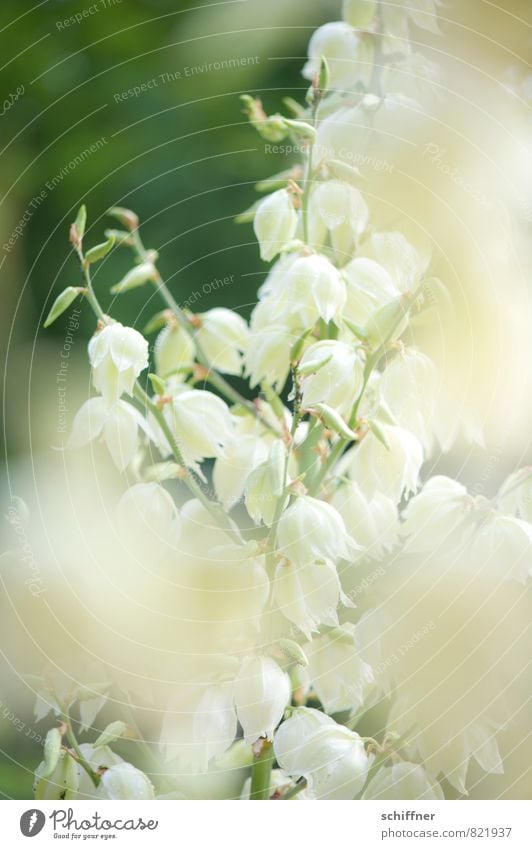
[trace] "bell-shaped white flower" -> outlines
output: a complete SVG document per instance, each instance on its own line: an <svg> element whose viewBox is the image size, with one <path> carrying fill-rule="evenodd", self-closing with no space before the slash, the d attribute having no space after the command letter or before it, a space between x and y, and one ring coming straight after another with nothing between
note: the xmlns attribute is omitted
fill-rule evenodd
<svg viewBox="0 0 532 849"><path fill-rule="evenodd" d="M310 346L301 358L300 367L304 372L301 382L302 386L302 403L305 408L323 402L345 416L349 414L362 389L364 367L359 355L354 347L336 340L323 340Z"/></svg>
<svg viewBox="0 0 532 849"><path fill-rule="evenodd" d="M304 777L308 784L308 797L316 799L353 799L362 789L366 780L370 763L360 736L319 711L306 708L298 708L277 730L274 740L274 750L277 761L284 772L295 778Z"/></svg>
<svg viewBox="0 0 532 849"><path fill-rule="evenodd" d="M411 493L417 489L420 470L424 459L422 445L414 435L405 429L391 425L381 425L380 430L387 444L383 443L373 432L369 431L359 444L349 451L343 459L341 466L347 470L350 477L357 482L366 496L372 499L378 492L398 503L403 495Z"/></svg>
<svg viewBox="0 0 532 849"><path fill-rule="evenodd" d="M272 741L274 730L282 719L286 705L289 704L291 691L289 677L271 657L250 656L244 659L234 684L234 696L238 719L243 729L245 741L252 743L262 737Z"/></svg>
<svg viewBox="0 0 532 849"><path fill-rule="evenodd" d="M104 771L99 788L99 794L104 799L127 800L149 800L155 798L154 787L146 775L130 763L124 762L110 767Z"/></svg>
<svg viewBox="0 0 532 849"><path fill-rule="evenodd" d="M409 348L400 352L387 367L382 374L379 385L381 397L398 425L415 434L427 452L432 449L434 441L432 423L435 417L436 403L439 388L437 371L433 361L421 352Z"/></svg>
<svg viewBox="0 0 532 849"><path fill-rule="evenodd" d="M497 501L502 512L507 513L516 514L523 519L532 523L532 467L524 467L511 474L504 482L499 491Z"/></svg>
<svg viewBox="0 0 532 849"><path fill-rule="evenodd" d="M290 369L290 351L293 344L296 340L293 333L281 324L274 324L264 328L253 330L250 344L245 355L245 362L246 374L249 378L252 389L265 379L274 389L281 390L285 383Z"/></svg>
<svg viewBox="0 0 532 849"><path fill-rule="evenodd" d="M170 494L158 483L138 483L129 488L120 499L117 509L118 521L123 540L133 551L149 554L153 557L167 547L175 544L179 538L180 528L176 506Z"/></svg>
<svg viewBox="0 0 532 849"><path fill-rule="evenodd" d="M164 415L186 459L192 461L200 461L207 457L217 457L221 455L224 446L232 437L232 424L231 415L225 402L213 393L203 390L185 389L174 396L171 403L164 406ZM171 453L164 437L160 439L165 448L166 453Z"/></svg>
<svg viewBox="0 0 532 849"><path fill-rule="evenodd" d="M425 483L422 490L410 500L403 514L404 520L400 530L401 536L406 540L404 549L414 552L431 551L443 545L448 550L474 529L474 501L463 485L446 476L434 476Z"/></svg>
<svg viewBox="0 0 532 849"><path fill-rule="evenodd" d="M226 443L223 455L216 459L213 472L213 481L217 497L227 511L237 504L243 495L247 480L254 470L267 458L269 450L268 441L255 433L249 434L243 434L235 432L232 439Z"/></svg>
<svg viewBox="0 0 532 849"><path fill-rule="evenodd" d="M360 192L349 183L333 179L318 184L310 196L309 209L309 241L314 248L321 249L329 233L332 245L342 266L349 258L360 236L367 227L369 213L368 208Z"/></svg>
<svg viewBox="0 0 532 849"><path fill-rule="evenodd" d="M401 293L387 270L373 259L361 256L353 259L343 268L342 272L347 285L347 299L344 314L349 321L361 327L365 325L376 312L400 297Z"/></svg>
<svg viewBox="0 0 532 849"><path fill-rule="evenodd" d="M327 60L329 71L329 89L352 89L358 80L367 80L371 69L371 51L351 26L344 22L338 21L327 23L316 30L311 37L308 48L308 54L309 58L303 69L303 75L306 79L313 80L319 73L322 56Z"/></svg>
<svg viewBox="0 0 532 849"><path fill-rule="evenodd" d="M349 601L342 591L338 573L333 563L326 561L299 566L294 563L281 564L276 568L274 584L274 601L280 612L310 639L312 633L318 630L320 625L337 626L339 621L337 609L340 603L348 605Z"/></svg>
<svg viewBox="0 0 532 849"><path fill-rule="evenodd" d="M471 542L468 552L475 562L485 564L486 569L491 568L495 570L504 577L513 579L525 584L532 575L532 523L510 516L496 515L493 510L485 520Z"/></svg>
<svg viewBox="0 0 532 849"><path fill-rule="evenodd" d="M268 459L255 468L248 477L245 486L245 505L250 516L258 525L261 521L269 527L273 523L280 499L283 493L284 485L284 471L286 459L286 453L282 440L275 440L270 449ZM286 493L283 504L283 510L288 501L289 497Z"/></svg>
<svg viewBox="0 0 532 849"><path fill-rule="evenodd" d="M443 800L444 796L440 784L429 776L427 774L421 765L407 762L397 762L388 767L381 768L369 783L363 795L362 799L397 800Z"/></svg>
<svg viewBox="0 0 532 849"><path fill-rule="evenodd" d="M360 658L356 644L354 626L347 624L303 645L303 649L308 660L307 674L311 684L326 712L330 714L346 710L357 711L362 705L374 680L371 667Z"/></svg>
<svg viewBox="0 0 532 849"><path fill-rule="evenodd" d="M140 333L131 327L125 327L119 323L113 323L106 326L95 334L90 341L88 348L90 362L93 370L93 382L95 387L102 395L108 404L112 404L118 400L124 392L132 395L135 380L148 364L148 343Z"/></svg>
<svg viewBox="0 0 532 849"><path fill-rule="evenodd" d="M162 378L171 375L179 375L180 371L192 367L194 361L195 351L194 341L186 330L179 325L168 325L159 334L156 340L154 348L156 371Z"/></svg>
<svg viewBox="0 0 532 849"><path fill-rule="evenodd" d="M317 254L299 257L290 264L286 272L284 284L278 304L279 315L288 314L303 328L312 327L320 318L327 322L332 321L339 325L341 314L347 298L345 284L335 266L324 256Z"/></svg>
<svg viewBox="0 0 532 849"><path fill-rule="evenodd" d="M182 687L175 699L171 709L165 714L161 736L161 745L167 760L176 760L181 769L194 772L206 772L212 759L223 755L233 743L237 732L237 719L233 703L232 685L229 681L202 687Z"/></svg>
<svg viewBox="0 0 532 849"><path fill-rule="evenodd" d="M307 496L300 496L288 507L279 520L277 532L277 546L279 553L294 563L302 566L318 561L336 561L349 558L355 546L347 532L343 519L334 507L318 499Z"/></svg>
<svg viewBox="0 0 532 849"><path fill-rule="evenodd" d="M370 240L368 256L372 258L387 270L395 285L401 294L412 292L426 273L430 260L430 254L423 255L410 243L402 233L395 231L373 233Z"/></svg>
<svg viewBox="0 0 532 849"><path fill-rule="evenodd" d="M371 498L366 497L355 480L347 480L341 484L332 496L331 503L343 518L347 531L360 548L359 557L380 558L396 544L398 538L399 526L397 508L394 501L381 493L377 493Z"/></svg>
<svg viewBox="0 0 532 849"><path fill-rule="evenodd" d="M224 308L214 308L198 316L200 324L195 336L211 367L224 373L239 375L242 370L242 355L247 349L249 338L249 329L244 319L234 311Z"/></svg>
<svg viewBox="0 0 532 849"><path fill-rule="evenodd" d="M297 225L297 216L291 196L285 189L281 189L269 195L261 201L256 211L254 221L254 228L256 236L259 242L261 258L266 261L270 261L294 238Z"/></svg>
<svg viewBox="0 0 532 849"><path fill-rule="evenodd" d="M118 469L122 471L129 465L137 450L139 439L139 428L150 436L151 432L147 423L135 407L123 401L117 401L110 407L102 397L94 397L85 402L75 416L71 433L68 442L68 447L75 449L80 448L102 435L113 460Z"/></svg>

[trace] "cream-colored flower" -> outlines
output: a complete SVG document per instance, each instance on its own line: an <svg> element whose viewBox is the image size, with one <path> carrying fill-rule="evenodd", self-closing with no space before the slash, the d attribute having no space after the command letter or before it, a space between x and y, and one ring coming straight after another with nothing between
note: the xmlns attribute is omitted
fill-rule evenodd
<svg viewBox="0 0 532 849"><path fill-rule="evenodd" d="M358 653L353 625L347 624L303 645L303 649L308 660L307 674L311 684L326 712L331 714L346 710L356 712L362 705L374 680L370 666L361 659Z"/></svg>
<svg viewBox="0 0 532 849"><path fill-rule="evenodd" d="M349 480L342 483L333 494L331 501L332 506L336 508L342 517L348 532L360 548L360 552L355 557L367 557L376 559L380 558L396 544L398 538L399 528L397 509L394 500L378 492L371 498L367 498L355 480Z"/></svg>
<svg viewBox="0 0 532 849"><path fill-rule="evenodd" d="M68 447L74 449L81 448L102 435L113 460L119 470L124 471L133 458L137 450L139 442L139 428L153 438L149 425L138 410L132 405L123 401L117 401L111 406L101 397L94 397L85 402L75 416L71 433L68 442Z"/></svg>
<svg viewBox="0 0 532 849"><path fill-rule="evenodd" d="M285 708L289 701L291 691L289 677L271 657L249 656L243 660L234 684L234 697L238 719L242 727L245 740L251 744L263 737L269 740L273 740L273 733L283 716Z"/></svg>
<svg viewBox="0 0 532 849"><path fill-rule="evenodd" d="M224 373L239 375L242 370L242 356L247 349L249 338L249 328L243 318L232 310L219 307L210 310L199 315L200 325L195 336L211 367Z"/></svg>
<svg viewBox="0 0 532 849"><path fill-rule="evenodd" d="M361 38L349 24L341 21L327 23L317 29L311 37L308 48L308 61L303 68L303 76L311 81L319 74L321 58L325 58L328 64L329 72L329 89L353 89L357 81L367 81L371 72L371 64L373 49L370 42Z"/></svg>
<svg viewBox="0 0 532 849"><path fill-rule="evenodd" d="M284 188L272 193L262 200L256 211L254 221L254 230L260 246L261 258L266 261L270 261L294 238L297 225L297 215L290 195Z"/></svg>
<svg viewBox="0 0 532 849"><path fill-rule="evenodd" d="M393 425L381 425L380 430L387 443L387 446L370 430L358 445L348 451L341 462L340 468L346 470L350 478L356 481L366 496L371 499L379 493L398 503L403 495L412 493L417 489L420 470L423 463L423 448L418 439L409 431Z"/></svg>
<svg viewBox="0 0 532 849"><path fill-rule="evenodd" d="M331 242L341 265L344 265L349 258L359 238L367 226L369 214L368 208L360 192L348 183L333 179L318 184L311 194L309 205L309 239L311 246L318 250L322 248L329 233L331 238Z"/></svg>
<svg viewBox="0 0 532 849"><path fill-rule="evenodd" d="M178 370L192 367L195 355L195 345L189 333L181 325L172 326L168 325L160 332L156 340L154 348L156 371L161 377L167 377L171 374L178 376L183 373Z"/></svg>
<svg viewBox="0 0 532 849"><path fill-rule="evenodd" d="M319 711L307 708L298 708L292 714L277 730L274 740L274 749L276 758L283 771L294 778L305 777L308 784L308 798L321 799L353 799L362 789L367 778L370 762L361 739L357 733L350 730Z"/></svg>
<svg viewBox="0 0 532 849"><path fill-rule="evenodd" d="M281 564L277 566L274 583L274 602L280 612L310 639L313 632L317 631L320 625L337 626L339 621L337 609L340 603L349 604L347 597L343 594L336 567L329 561L298 566L294 563Z"/></svg>
<svg viewBox="0 0 532 849"><path fill-rule="evenodd" d="M89 343L88 349L90 362L93 370L93 382L95 387L102 395L108 404L113 404L120 398L123 393L132 394L135 381L139 374L148 366L148 343L140 333L131 327L125 327L118 322L107 325L93 336Z"/></svg>
<svg viewBox="0 0 532 849"><path fill-rule="evenodd" d="M359 354L355 348L340 341L324 340L311 345L305 352L300 363L305 375L301 380L302 388L302 403L305 408L320 403L325 403L343 415L349 415L362 389L364 366Z"/></svg>

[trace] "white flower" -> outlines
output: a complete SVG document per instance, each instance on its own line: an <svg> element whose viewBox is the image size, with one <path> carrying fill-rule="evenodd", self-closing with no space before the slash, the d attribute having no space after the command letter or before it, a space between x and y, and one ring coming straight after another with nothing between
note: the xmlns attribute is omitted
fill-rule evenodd
<svg viewBox="0 0 532 849"><path fill-rule="evenodd" d="M317 249L321 248L325 242L328 232L331 236L331 242L342 266L350 256L357 241L366 228L368 220L368 208L360 192L348 183L332 179L318 184L311 194L309 205L309 240L311 245Z"/></svg>
<svg viewBox="0 0 532 849"><path fill-rule="evenodd" d="M348 598L343 595L336 567L329 561L298 566L292 563L278 565L275 573L274 590L274 600L281 613L294 624L310 639L312 633L318 630L319 625L338 626L338 615L337 610L339 603L349 604Z"/></svg>
<svg viewBox="0 0 532 849"><path fill-rule="evenodd" d="M187 461L200 461L207 457L217 457L221 455L224 445L231 440L232 432L232 424L231 415L225 402L213 393L203 390L185 389L177 394L164 408L164 415ZM164 437L162 437L162 443L167 454L171 453Z"/></svg>
<svg viewBox="0 0 532 849"><path fill-rule="evenodd" d="M168 710L165 716L161 736L161 747L165 752L167 760L177 760L181 769L194 772L206 772L213 758L221 756L233 743L237 730L237 719L233 703L232 683L228 682L199 687L195 686L182 687L176 695L173 709Z"/></svg>
<svg viewBox="0 0 532 849"><path fill-rule="evenodd" d="M303 390L302 403L305 408L320 403L324 403L345 415L349 414L362 389L363 383L363 364L355 348L340 341L326 340L315 343L309 347L301 359L300 366L306 372L301 381ZM315 364L315 371L310 371Z"/></svg>
<svg viewBox="0 0 532 849"><path fill-rule="evenodd" d="M281 390L286 381L290 367L290 350L297 338L293 333L282 325L273 324L264 328L253 330L249 347L245 355L246 373L250 380L251 389L265 379L274 389Z"/></svg>
<svg viewBox="0 0 532 849"><path fill-rule="evenodd" d="M348 559L355 547L347 532L342 517L332 506L318 499L307 496L300 496L288 507L279 520L277 532L277 545L279 553L293 562L301 566L318 561L335 562L340 559Z"/></svg>
<svg viewBox="0 0 532 849"><path fill-rule="evenodd" d="M258 327L263 328L271 324L282 326L294 332L294 342L301 336L303 331L314 325L320 318L327 322L333 319L338 325L342 310L346 301L346 286L335 266L324 255L314 254L303 256L291 254L276 264L259 292L260 301L254 311L251 325L253 330Z"/></svg>
<svg viewBox="0 0 532 849"><path fill-rule="evenodd" d="M358 734L337 723L329 717L319 711L306 708L298 708L277 730L274 740L274 749L276 758L283 771L295 778L304 777L308 783L308 798L323 799L353 799L362 789L365 783L370 763L362 741Z"/></svg>
<svg viewBox="0 0 532 849"><path fill-rule="evenodd" d="M347 471L350 477L357 482L365 495L371 499L378 493L385 495L396 503L400 501L403 494L408 494L417 490L420 469L423 463L423 450L420 442L414 435L402 428L391 425L380 425L381 432L386 440L388 447L369 430L360 443L348 452L342 460L341 467Z"/></svg>
<svg viewBox="0 0 532 849"><path fill-rule="evenodd" d="M159 376L166 377L171 374L176 374L178 369L190 368L194 362L195 346L190 334L180 325L163 327L156 340L154 348L156 371Z"/></svg>
<svg viewBox="0 0 532 849"><path fill-rule="evenodd" d="M223 455L216 459L213 474L213 481L217 497L227 511L236 505L242 496L249 476L268 456L269 448L268 442L257 434L240 434L236 432L231 439L226 443Z"/></svg>
<svg viewBox="0 0 532 849"><path fill-rule="evenodd" d="M410 500L403 514L404 520L400 530L401 535L406 539L405 549L413 552L431 551L445 544L447 551L463 538L467 532L471 533L474 527L473 522L474 499L469 496L465 487L456 481L445 476L435 476L427 481L420 492Z"/></svg>
<svg viewBox="0 0 532 849"><path fill-rule="evenodd" d="M399 525L396 504L392 499L378 492L370 500L365 496L361 489L355 481L345 481L334 493L330 503L338 510L344 521L347 531L360 548L360 557L380 558L395 545L398 537Z"/></svg>
<svg viewBox="0 0 532 849"><path fill-rule="evenodd" d="M169 545L174 545L179 538L180 528L176 506L170 494L158 483L138 483L129 488L120 499L117 509L118 521L122 537L128 546L135 551L144 552L154 557Z"/></svg>
<svg viewBox="0 0 532 849"><path fill-rule="evenodd" d="M339 21L325 24L316 30L311 37L308 48L309 61L304 65L303 76L310 80L314 79L320 70L321 56L327 60L329 69L329 88L351 89L358 80L367 80L371 71L371 63L372 51L365 40L360 38L351 26L344 22Z"/></svg>
<svg viewBox="0 0 532 849"><path fill-rule="evenodd" d="M200 325L195 336L211 367L224 373L239 375L242 370L242 355L247 349L249 338L249 328L243 318L234 311L224 308L214 308L199 315Z"/></svg>
<svg viewBox="0 0 532 849"><path fill-rule="evenodd" d="M250 516L258 525L261 521L269 527L273 523L280 499L283 493L284 483L284 472L286 454L282 440L275 440L271 447L268 458L251 472L245 484L245 505ZM284 499L282 507L284 508L289 498L288 493Z"/></svg>
<svg viewBox="0 0 532 849"><path fill-rule="evenodd" d="M139 332L130 327L125 327L119 323L113 323L106 326L91 338L88 348L90 362L93 370L93 382L95 387L103 396L107 403L112 404L118 400L124 392L132 394L135 381L139 374L148 366L148 343Z"/></svg>
<svg viewBox="0 0 532 849"><path fill-rule="evenodd" d="M513 473L505 480L498 493L498 501L500 509L506 513L516 514L527 521L532 522L532 467L525 467Z"/></svg>
<svg viewBox="0 0 532 849"><path fill-rule="evenodd" d="M284 710L290 699L291 690L288 676L271 657L250 656L244 659L234 684L234 696L238 719L242 727L246 742L252 743L262 737L273 740L273 733L283 716Z"/></svg>
<svg viewBox="0 0 532 849"><path fill-rule="evenodd" d="M381 768L369 783L363 795L362 799L411 800L444 800L443 792L438 782L430 778L419 764L404 762L399 762L387 767Z"/></svg>
<svg viewBox="0 0 532 849"><path fill-rule="evenodd" d="M259 242L261 258L266 261L272 260L282 249L288 243L294 239L297 225L297 215L290 195L284 188L274 192L262 200L256 211L254 221L254 228L256 236Z"/></svg>
<svg viewBox="0 0 532 849"><path fill-rule="evenodd" d="M387 270L374 260L366 257L356 257L344 267L343 274L347 284L347 300L344 312L346 318L358 325L363 327L378 310L397 299L401 294L395 284Z"/></svg>
<svg viewBox="0 0 532 849"><path fill-rule="evenodd" d="M432 424L435 417L436 400L439 388L436 367L430 358L418 351L409 348L400 352L386 368L381 377L379 385L381 397L398 425L415 434L423 445L426 451L430 451L434 443Z"/></svg>
<svg viewBox="0 0 532 849"><path fill-rule="evenodd" d="M81 448L98 437L102 434L114 463L121 472L128 466L136 452L138 445L139 427L149 435L150 431L147 423L135 407L123 401L117 401L110 407L102 397L94 397L85 402L75 416L71 434L68 441L68 447L74 449Z"/></svg>
<svg viewBox="0 0 532 849"><path fill-rule="evenodd" d="M131 764L125 762L112 766L103 773L99 787L101 797L105 799L136 800L147 800L155 798L154 788L150 781L145 774Z"/></svg>
<svg viewBox="0 0 532 849"><path fill-rule="evenodd" d="M532 575L532 524L516 517L496 515L493 511L485 520L471 542L468 553L476 563L484 564L486 568L492 568L504 576L525 584Z"/></svg>
<svg viewBox="0 0 532 849"><path fill-rule="evenodd" d="M501 569L495 556L485 560L481 551L475 559L467 549L460 555L441 550L398 556L377 585L376 607L362 618L355 628L360 655L371 665L379 689L394 699L387 724L389 731L408 736L407 757L412 760L420 759L430 776L435 779L442 773L462 793L466 793L466 780L470 759L474 758L485 772L502 772L502 767L497 744L497 734L509 717L522 710L524 696L516 682L522 674L522 656L528 615L522 598L522 588L517 582L501 579Z"/></svg>
<svg viewBox="0 0 532 849"><path fill-rule="evenodd" d="M368 255L386 269L398 290L402 295L414 290L426 272L430 261L430 255L422 255L405 237L402 233L395 231L373 233L370 240Z"/></svg>
<svg viewBox="0 0 532 849"><path fill-rule="evenodd" d="M330 714L346 710L354 712L360 708L374 679L370 666L361 659L357 650L354 633L354 626L347 624L302 646L308 661L307 675L325 711Z"/></svg>

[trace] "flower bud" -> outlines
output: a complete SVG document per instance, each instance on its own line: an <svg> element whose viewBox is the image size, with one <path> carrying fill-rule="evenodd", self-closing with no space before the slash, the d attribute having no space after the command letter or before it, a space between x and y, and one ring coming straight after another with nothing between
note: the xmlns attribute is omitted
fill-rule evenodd
<svg viewBox="0 0 532 849"><path fill-rule="evenodd" d="M62 739L61 734L58 728L52 728L47 733L44 745L44 768L41 772L41 776L45 778L49 777L55 769L58 763L61 751Z"/></svg>
<svg viewBox="0 0 532 849"><path fill-rule="evenodd" d="M249 338L249 329L244 319L235 312L224 308L214 308L200 315L201 324L196 334L196 338L211 367L219 371L230 374L240 375L242 370L242 355L247 349Z"/></svg>
<svg viewBox="0 0 532 849"><path fill-rule="evenodd" d="M35 772L35 777L33 789L36 800L70 800L76 798L79 785L79 778L78 767L75 760L65 751L61 751L57 760L55 767L52 772L48 774L48 768L45 761L41 762Z"/></svg>
<svg viewBox="0 0 532 849"><path fill-rule="evenodd" d="M274 743L274 750L276 758L283 771L294 778L305 777L308 784L308 798L321 799L353 799L362 789L366 780L370 763L360 736L319 711L306 708L297 708L290 717L282 723L275 736Z"/></svg>
<svg viewBox="0 0 532 849"><path fill-rule="evenodd" d="M93 370L93 382L95 387L103 396L107 403L111 404L118 400L124 392L132 394L135 381L139 374L148 366L148 343L139 332L130 327L125 327L119 323L113 323L106 326L92 337L88 347L89 357Z"/></svg>
<svg viewBox="0 0 532 849"><path fill-rule="evenodd" d="M290 699L290 684L288 676L271 657L256 657L244 658L234 685L234 696L238 719L243 729L245 741L252 743L262 737L273 740L273 733L283 716L284 710Z"/></svg>
<svg viewBox="0 0 532 849"><path fill-rule="evenodd" d="M177 374L179 369L191 368L195 358L195 344L188 332L181 325L163 327L156 340L154 349L156 370L158 375L166 377L172 374Z"/></svg>
<svg viewBox="0 0 532 849"><path fill-rule="evenodd" d="M94 745L95 747L106 746L125 735L128 729L125 723L120 720L116 720L108 725L98 737Z"/></svg>
<svg viewBox="0 0 532 849"><path fill-rule="evenodd" d="M326 59L329 70L329 89L336 89L353 88L357 81L361 79L367 80L371 68L370 59L370 45L361 40L353 28L347 23L339 21L327 23L316 30L311 37L308 48L308 54L309 58L303 69L303 76L310 80L316 79L320 71L320 62L322 55Z"/></svg>
<svg viewBox="0 0 532 849"><path fill-rule="evenodd" d="M85 291L82 287L66 287L58 296L54 302L43 325L44 329L48 327L64 312L68 309L68 308L79 295Z"/></svg>
<svg viewBox="0 0 532 849"><path fill-rule="evenodd" d="M325 340L316 343L306 350L300 365L307 375L302 380L302 403L304 407L311 407L316 404L323 403L346 415L350 413L363 385L363 365L355 348L340 341ZM315 373L307 374L312 368L313 363L317 364Z"/></svg>
<svg viewBox="0 0 532 849"><path fill-rule="evenodd" d="M121 294L132 289L138 288L148 282L153 282L156 278L157 272L152 262L144 262L134 267L116 284L110 290L112 294Z"/></svg>
<svg viewBox="0 0 532 849"><path fill-rule="evenodd" d="M156 798L153 786L145 774L127 762L123 762L110 767L103 774L99 788L101 798L120 800L147 800Z"/></svg>
<svg viewBox="0 0 532 849"><path fill-rule="evenodd" d="M259 205L255 214L254 225L255 234L259 242L261 258L265 261L271 261L282 249L288 243L294 238L297 225L297 215L291 197L285 189L281 189L264 198Z"/></svg>

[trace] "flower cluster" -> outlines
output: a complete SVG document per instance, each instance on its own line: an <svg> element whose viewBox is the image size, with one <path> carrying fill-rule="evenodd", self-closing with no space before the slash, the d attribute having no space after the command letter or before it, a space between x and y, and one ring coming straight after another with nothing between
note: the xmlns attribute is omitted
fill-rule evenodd
<svg viewBox="0 0 532 849"><path fill-rule="evenodd" d="M179 587L172 615L184 623L194 664L180 666L160 731L160 755L180 774L242 768L241 798L442 798L441 776L465 794L471 758L487 773L503 769L496 737L504 722L503 696L511 685L511 665L500 659L500 644L512 646L512 626L505 618L493 628L495 603L509 611L532 572L532 475L528 469L511 476L493 501L471 494L449 477L424 475L424 463L461 440L482 443L478 426L459 417L440 390L438 366L414 344L412 325L434 303L430 256L396 230L375 230L360 174L344 154L392 110L414 105L432 68L409 47L409 23L437 32L437 1L382 4L368 0L344 0L343 21L322 26L311 38L304 76L311 81L306 107L291 117L266 114L259 100L243 99L251 121L263 138L293 140L304 152L303 163L259 186L274 189L241 217L252 221L262 260L272 263L249 319L222 307L195 314L178 306L156 269L156 253L143 248L136 216L126 209L111 210L123 227L102 245L83 251L84 213L82 209L71 234L86 279L83 290L99 321L88 351L96 394L75 417L70 445L78 448L102 436L118 470L132 469L138 480L119 501L117 522L130 553ZM67 706L55 700L63 726L51 740L36 774L39 799L92 794L102 798L152 798L151 780L108 748L123 733L104 732L94 744L75 744ZM114 239L135 252L136 264L112 289L118 294L153 284L166 305L144 332L156 334L149 383L138 382L149 361L145 336L102 313L92 286L89 268L110 250ZM369 743L356 732L360 715L384 699L390 700L385 726ZM227 377L247 377L255 400L241 396ZM189 489L177 507L169 492Z"/></svg>

